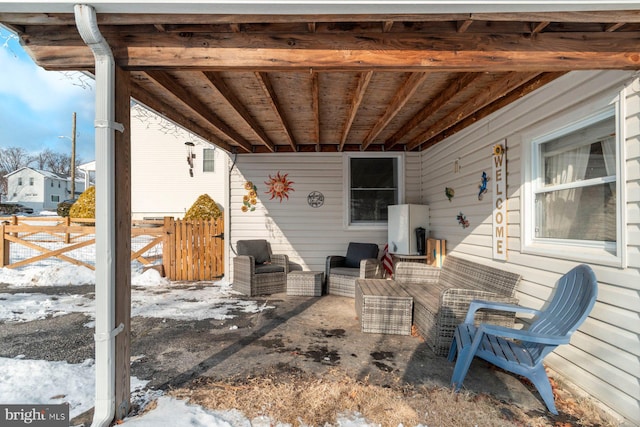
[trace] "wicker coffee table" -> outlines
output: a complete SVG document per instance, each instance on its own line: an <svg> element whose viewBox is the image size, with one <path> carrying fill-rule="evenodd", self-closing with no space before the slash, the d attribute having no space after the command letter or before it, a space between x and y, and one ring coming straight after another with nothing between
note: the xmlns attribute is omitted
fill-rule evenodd
<svg viewBox="0 0 640 427"><path fill-rule="evenodd" d="M357 315L360 319L362 332L373 333L411 335L413 299L406 291L393 281L382 279L357 279L355 287L355 303Z"/></svg>
<svg viewBox="0 0 640 427"><path fill-rule="evenodd" d="M287 295L308 296L322 296L322 284L324 276L324 272L320 271L292 271L287 274Z"/></svg>

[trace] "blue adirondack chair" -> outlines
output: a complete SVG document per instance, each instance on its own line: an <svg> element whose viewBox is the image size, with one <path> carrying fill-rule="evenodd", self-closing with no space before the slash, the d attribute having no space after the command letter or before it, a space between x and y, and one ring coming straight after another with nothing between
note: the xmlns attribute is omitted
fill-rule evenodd
<svg viewBox="0 0 640 427"><path fill-rule="evenodd" d="M448 359L452 362L457 357L451 382L457 392L461 387L470 365L474 357L479 357L505 370L527 378L534 384L550 412L557 415L552 389L543 364L543 358L559 345L569 343L571 335L585 320L595 303L597 295L597 280L591 268L583 264L575 267L559 279L550 302L540 310L506 304L483 301L472 301L464 322L457 327L450 349ZM487 324L474 325L474 313L480 309L490 309L532 314L534 317L528 329L515 329Z"/></svg>

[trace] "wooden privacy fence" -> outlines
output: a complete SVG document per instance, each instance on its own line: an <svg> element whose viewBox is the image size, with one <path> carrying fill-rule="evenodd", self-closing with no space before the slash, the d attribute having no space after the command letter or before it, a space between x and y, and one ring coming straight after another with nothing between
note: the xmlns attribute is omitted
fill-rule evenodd
<svg viewBox="0 0 640 427"><path fill-rule="evenodd" d="M223 256L224 252L223 225L222 219L209 221L201 220L191 221L175 220L169 217L162 220L133 221L131 231L132 241L144 236L146 240L142 247L131 251L131 260L136 260L146 266L156 266L157 258L150 251L158 245L161 249L162 272L172 281L200 281L220 279L224 273ZM95 244L95 233L94 220L52 217L14 217L0 218L0 267L17 268L49 258L54 258L95 270L95 250L88 258L77 255L85 248ZM11 263L12 244L24 249L29 255Z"/></svg>
<svg viewBox="0 0 640 427"><path fill-rule="evenodd" d="M163 248L163 265L167 276L172 280L198 281L218 279L222 277L224 272L223 264L224 244L224 227L223 220L192 220L188 221L166 218L164 224L165 238Z"/></svg>

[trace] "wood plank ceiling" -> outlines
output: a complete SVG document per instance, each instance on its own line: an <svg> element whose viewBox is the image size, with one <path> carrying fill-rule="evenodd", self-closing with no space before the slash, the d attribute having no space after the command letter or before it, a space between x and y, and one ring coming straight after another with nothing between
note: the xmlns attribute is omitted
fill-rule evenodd
<svg viewBox="0 0 640 427"><path fill-rule="evenodd" d="M118 65L130 72L135 99L222 148L239 154L251 152L423 150L571 70L640 69L640 11L633 11L518 14L402 15L300 15L296 16L107 14L98 15L99 28L112 48ZM91 52L80 40L72 14L0 14L0 22L15 31L36 62L48 70L92 70L94 62Z"/></svg>

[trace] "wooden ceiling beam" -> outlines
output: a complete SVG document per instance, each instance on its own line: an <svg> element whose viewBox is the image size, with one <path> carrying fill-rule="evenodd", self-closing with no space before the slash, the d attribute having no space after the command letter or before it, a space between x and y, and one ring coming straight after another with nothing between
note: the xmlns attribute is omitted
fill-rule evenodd
<svg viewBox="0 0 640 427"><path fill-rule="evenodd" d="M618 23L610 24L606 26L605 31L608 32L612 32L616 31L625 25L626 25L626 22L620 22Z"/></svg>
<svg viewBox="0 0 640 427"><path fill-rule="evenodd" d="M387 104L387 108L381 118L372 126L362 143L362 150L367 149L379 134L400 111L416 92L425 80L429 73L411 73L405 80L395 93L391 101Z"/></svg>
<svg viewBox="0 0 640 427"><path fill-rule="evenodd" d="M536 24L534 23L532 23L532 28L531 32L534 34L539 33L550 24L550 21L543 21L545 22L540 22Z"/></svg>
<svg viewBox="0 0 640 427"><path fill-rule="evenodd" d="M219 73L211 72L203 72L204 75L213 86L227 102L233 110L237 112L242 119L253 131L260 140L271 152L275 151L275 145L271 140L259 123L251 114L239 98L224 81L224 80Z"/></svg>
<svg viewBox="0 0 640 427"><path fill-rule="evenodd" d="M459 33L463 33L471 26L474 21L469 19L468 20L460 21L457 22L457 32Z"/></svg>
<svg viewBox="0 0 640 427"><path fill-rule="evenodd" d="M454 100L456 96L479 80L483 78L483 73L466 73L455 80L450 84L434 98L428 101L423 108L419 111L385 142L385 150L390 150L399 143L401 139L437 111Z"/></svg>
<svg viewBox="0 0 640 427"><path fill-rule="evenodd" d="M151 109L157 113L179 125L209 142L228 152L232 151L231 145L221 140L212 132L188 119L184 116L176 112L176 109L172 106L167 104L153 96L149 92L132 82L131 89L131 97L142 104Z"/></svg>
<svg viewBox="0 0 640 427"><path fill-rule="evenodd" d="M267 73L261 72L254 72L255 76L265 95L267 101L271 106L287 138L290 147L295 151L297 145L294 139L291 131L291 127L288 123L285 117L284 112L278 100L278 97Z"/></svg>
<svg viewBox="0 0 640 427"><path fill-rule="evenodd" d="M558 78L567 73L564 72L552 72L550 73L542 73L529 81L500 98L458 122L453 126L436 135L430 139L423 142L420 150L424 150L451 136L485 117L502 108Z"/></svg>
<svg viewBox="0 0 640 427"><path fill-rule="evenodd" d="M585 22L589 23L618 22L640 23L640 10L613 10L612 11L554 12L482 13L424 14L365 14L329 15L325 14L305 15L280 15L244 14L240 15L218 14L140 14L98 13L97 20L99 25L182 24L201 24L205 25L234 23L245 24L260 22L268 23L315 22L337 23L342 22L382 22L386 21L425 22L466 21L464 20L507 22L529 21L534 22ZM75 25L74 13L13 13L1 12L0 21L8 24L15 23L21 25Z"/></svg>
<svg viewBox="0 0 640 427"><path fill-rule="evenodd" d="M364 37L360 34L340 33L296 33L274 34L221 33L177 35L168 33L129 34L114 31L105 33L119 66L128 70L166 69L235 70L260 71L309 69L339 71L374 70L399 71L528 71L532 69L558 71L594 69L640 69L640 32L569 32L565 33L547 32L532 36L528 34L417 33L366 33ZM93 56L88 48L83 45L75 29L55 35L55 42L51 41L52 34L38 34L39 28L30 27L23 40L40 65L48 69L78 70L93 66Z"/></svg>
<svg viewBox="0 0 640 427"><path fill-rule="evenodd" d="M321 139L320 130L320 93L319 76L317 72L312 72L311 98L312 102L313 127L314 139L317 151L320 151L320 137Z"/></svg>
<svg viewBox="0 0 640 427"><path fill-rule="evenodd" d="M432 125L426 130L406 144L407 150L412 150L439 133L442 132L491 103L530 80L540 73L508 73L508 74L496 80L476 96L471 99L470 102L464 103L454 110L448 113L447 117Z"/></svg>
<svg viewBox="0 0 640 427"><path fill-rule="evenodd" d="M342 130L340 144L339 142L338 151L343 151L345 144L354 121L367 89L373 75L373 71L361 72L358 77L356 87L351 98L351 102L345 123Z"/></svg>
<svg viewBox="0 0 640 427"><path fill-rule="evenodd" d="M148 71L147 76L174 96L178 100L202 118L206 120L219 131L246 151L251 153L252 149L251 144L232 128L224 122L216 115L201 101L188 91L167 73L159 71Z"/></svg>

